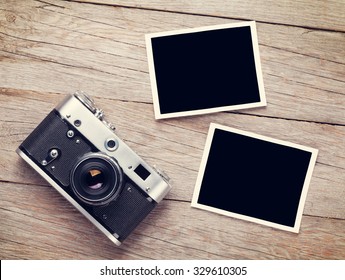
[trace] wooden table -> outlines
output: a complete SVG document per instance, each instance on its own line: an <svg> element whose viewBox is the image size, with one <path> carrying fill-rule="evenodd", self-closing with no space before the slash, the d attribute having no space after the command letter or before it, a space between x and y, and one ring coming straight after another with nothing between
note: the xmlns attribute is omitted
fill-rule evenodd
<svg viewBox="0 0 345 280"><path fill-rule="evenodd" d="M237 1L146 1L86 0L73 1L51 0L1 0L0 10L0 259L345 259L345 27L345 2L341 0L327 1L302 0L296 1ZM65 95L77 89L87 91L105 111L109 120L115 123L119 134L133 149L151 164L157 164L172 178L174 187L168 196L119 248L115 246L23 161L14 151L23 140ZM264 83L268 105L262 108L156 121L154 117L144 34L185 28L237 22L243 20L256 20ZM319 149L319 153L306 202L300 233L296 234L191 208L191 200L210 121Z"/></svg>

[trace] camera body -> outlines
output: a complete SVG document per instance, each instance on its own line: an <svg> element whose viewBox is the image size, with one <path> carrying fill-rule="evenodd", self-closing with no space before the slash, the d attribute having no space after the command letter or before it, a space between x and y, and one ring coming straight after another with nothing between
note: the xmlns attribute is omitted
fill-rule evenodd
<svg viewBox="0 0 345 280"><path fill-rule="evenodd" d="M77 92L68 96L53 110L47 116L22 143L17 150L18 154L98 228L112 240L115 244L120 245L123 241L134 229L155 207L167 194L170 190L169 179L164 172L150 166L125 144L114 132L114 126L105 120L103 111L97 108L91 98L82 92Z"/></svg>

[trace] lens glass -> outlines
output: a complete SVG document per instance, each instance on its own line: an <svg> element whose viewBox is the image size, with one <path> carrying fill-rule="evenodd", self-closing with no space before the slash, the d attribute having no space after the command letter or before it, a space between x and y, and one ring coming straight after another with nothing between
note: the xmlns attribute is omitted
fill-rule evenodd
<svg viewBox="0 0 345 280"><path fill-rule="evenodd" d="M98 169L90 169L85 175L84 182L85 180L85 185L89 188L93 190L97 190L103 187L106 180L102 171Z"/></svg>
<svg viewBox="0 0 345 280"><path fill-rule="evenodd" d="M104 204L113 199L119 193L122 181L122 175L120 167L116 163L116 162L106 156L97 154L94 154L81 160L72 171L71 184L73 190L78 197L85 202L91 204Z"/></svg>

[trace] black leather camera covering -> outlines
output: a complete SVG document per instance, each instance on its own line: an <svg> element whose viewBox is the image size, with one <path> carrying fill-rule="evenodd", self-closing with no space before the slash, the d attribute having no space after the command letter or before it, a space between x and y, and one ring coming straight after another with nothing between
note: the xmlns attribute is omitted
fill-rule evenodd
<svg viewBox="0 0 345 280"><path fill-rule="evenodd" d="M145 217L150 213L157 203L150 198L124 174L125 179L121 193L117 198L106 205L93 206L85 204L77 198L70 186L70 175L71 171L80 158L87 153L98 151L89 141L61 118L56 110L53 110L34 130L24 141L19 148L26 154L66 192L104 227L116 237L120 242L124 240ZM52 149L57 149L60 155L47 165L43 165L42 161L46 159ZM68 137L66 133L70 130L74 130L74 137Z"/></svg>
<svg viewBox="0 0 345 280"><path fill-rule="evenodd" d="M65 187L69 186L70 182L70 172L78 159L85 154L95 149L88 143L74 130L75 136L71 138L67 138L67 131L71 128L59 117L57 112L54 109L36 128L24 141L21 146L34 160L43 170ZM49 164L45 166L42 165L42 161L49 155L49 151L53 148L59 150L59 156Z"/></svg>

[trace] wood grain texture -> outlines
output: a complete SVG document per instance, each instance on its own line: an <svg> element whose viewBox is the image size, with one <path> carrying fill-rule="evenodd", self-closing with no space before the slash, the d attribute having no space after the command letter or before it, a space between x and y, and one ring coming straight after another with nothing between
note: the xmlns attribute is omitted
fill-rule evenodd
<svg viewBox="0 0 345 280"><path fill-rule="evenodd" d="M117 247L113 244L89 222L71 206L51 187L25 184L3 183L1 189L1 196L6 198L1 200L1 213L0 219L2 227L0 243L2 249L0 253L1 258L19 258L52 259L56 258L105 259L197 259L306 259L345 258L344 232L338 230L345 227L345 221L340 219L327 219L309 216L304 217L300 234L287 233L267 227L241 221L191 208L188 202L179 202L167 200L158 206L124 243L121 247ZM8 194L7 188L13 188L12 196ZM23 202L18 204L18 198ZM31 203L36 200L35 206Z"/></svg>
<svg viewBox="0 0 345 280"><path fill-rule="evenodd" d="M150 88L144 34L153 32L234 22L229 19L158 12L145 10L136 10L118 7L94 6L58 1L59 5L66 4L66 6L43 5L36 1L26 1L20 5L10 4L5 5L1 36L3 43L1 51L2 57L1 77L5 87L35 90L44 89L49 92L67 93L66 84L71 88L79 88L86 89L94 95L125 100L130 96L132 101L152 103ZM345 95L343 79L345 72L345 38L342 33L321 31L258 23L259 45L266 93L269 107L241 111L250 114L340 124L345 124Z"/></svg>
<svg viewBox="0 0 345 280"><path fill-rule="evenodd" d="M244 1L239 0L225 1L218 0L212 1L197 1L191 2L187 0L170 1L158 0L151 1L129 0L69 0L73 2L104 4L145 9L149 9L176 13L191 14L198 14L211 16L245 20L253 20L286 25L299 26L340 31L345 31L345 16L343 12L345 8L345 4L343 1L301 0L293 1L275 0L263 0L258 3L254 0Z"/></svg>
<svg viewBox="0 0 345 280"><path fill-rule="evenodd" d="M216 1L202 5L180 1L164 4L158 1L144 3L133 1L66 1L58 0L30 1L11 0L0 2L0 259L248 259L345 259L345 56L344 15L340 11L344 4L340 1L329 1L311 4L309 0L289 2L230 1L221 4ZM14 153L22 141L66 94L78 89L86 90L106 112L109 120L115 123L120 137L151 164L156 164L167 172L172 179L174 188L168 196L118 249ZM234 22L240 19L257 19L259 46L268 106L263 108L157 121L154 118L144 36L147 33ZM191 208L190 203L210 121L319 149L319 153L313 174L302 220L301 233L297 235ZM267 14L268 3L272 12Z"/></svg>

